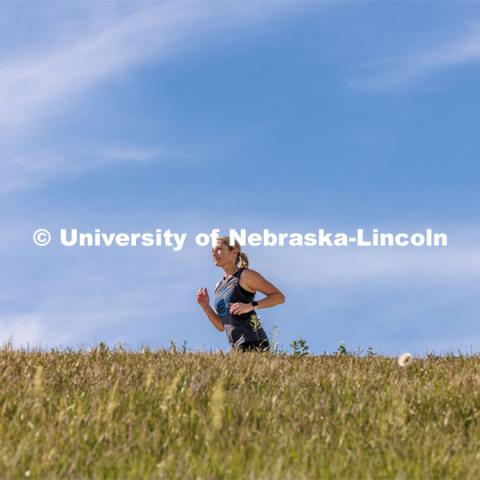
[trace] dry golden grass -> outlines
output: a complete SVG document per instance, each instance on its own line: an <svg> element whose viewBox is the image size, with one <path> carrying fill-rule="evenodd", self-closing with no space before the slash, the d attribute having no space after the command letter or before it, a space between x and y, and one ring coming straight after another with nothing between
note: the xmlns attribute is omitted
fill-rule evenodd
<svg viewBox="0 0 480 480"><path fill-rule="evenodd" d="M1 425L0 478L123 478L221 479L426 478L480 478L480 357L450 356L418 359L406 368L400 368L396 359L373 356L361 357L352 355L296 356L268 353L185 353L165 350L138 352L100 346L90 351L38 351L14 350L7 344L0 352L1 391L0 395Z"/></svg>

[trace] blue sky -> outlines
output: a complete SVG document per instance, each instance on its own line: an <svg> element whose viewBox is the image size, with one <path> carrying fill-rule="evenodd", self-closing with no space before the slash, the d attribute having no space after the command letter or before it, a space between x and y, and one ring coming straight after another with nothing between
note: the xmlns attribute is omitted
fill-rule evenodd
<svg viewBox="0 0 480 480"><path fill-rule="evenodd" d="M214 329L194 301L199 286L213 287L222 274L211 262L209 251L189 244L182 252L143 248L67 249L54 243L42 249L32 244L32 232L41 227L57 232L61 227L121 232L150 231L168 228L193 235L213 228L309 232L322 227L332 231L351 231L358 227L413 232L431 228L449 233L449 246L443 249L395 248L360 249L352 247L333 249L246 247L252 266L279 287L287 297L285 305L258 311L268 333L278 326L280 344L287 346L295 338L304 337L314 353L335 350L341 340L351 349L370 347L385 354L478 350L480 252L478 246L478 125L480 58L480 5L473 2L99 2L4 2L0 4L0 128L0 212L4 223L0 243L0 342L13 337L15 345L70 346L123 342L130 346L168 346L172 339L193 349L229 349L225 335Z"/></svg>

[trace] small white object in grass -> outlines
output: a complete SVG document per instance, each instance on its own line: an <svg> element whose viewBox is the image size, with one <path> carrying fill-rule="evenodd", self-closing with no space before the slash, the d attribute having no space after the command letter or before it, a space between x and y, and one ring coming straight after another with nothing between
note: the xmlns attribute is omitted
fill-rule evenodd
<svg viewBox="0 0 480 480"><path fill-rule="evenodd" d="M413 361L413 357L410 353L406 352L408 353L404 353L398 357L398 363L400 367L405 367L412 363Z"/></svg>

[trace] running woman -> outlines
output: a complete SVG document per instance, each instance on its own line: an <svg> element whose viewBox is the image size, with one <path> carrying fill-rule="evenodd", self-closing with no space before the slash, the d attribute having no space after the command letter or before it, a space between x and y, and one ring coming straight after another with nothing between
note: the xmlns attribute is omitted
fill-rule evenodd
<svg viewBox="0 0 480 480"><path fill-rule="evenodd" d="M230 246L230 238L226 236L217 238L216 244L212 251L212 255L215 265L222 268L225 274L215 287L215 310L211 307L207 288L200 288L197 292L197 302L215 327L220 331L225 331L232 349L243 351L251 350L268 351L270 347L269 341L256 313L255 309L271 307L285 302L285 296L273 285L257 272L248 268L249 262L239 243L235 241L234 246ZM258 301L253 301L257 290L267 296Z"/></svg>

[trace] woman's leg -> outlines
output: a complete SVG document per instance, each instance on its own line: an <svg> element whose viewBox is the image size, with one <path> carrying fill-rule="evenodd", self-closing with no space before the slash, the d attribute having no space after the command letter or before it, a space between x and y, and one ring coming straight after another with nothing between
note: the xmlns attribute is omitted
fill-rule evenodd
<svg viewBox="0 0 480 480"><path fill-rule="evenodd" d="M267 339L260 341L248 342L241 344L238 348L242 351L269 351L270 348L269 341Z"/></svg>
<svg viewBox="0 0 480 480"><path fill-rule="evenodd" d="M259 345L260 351L269 351L270 349L270 345L268 339L265 339L261 341L260 340Z"/></svg>

